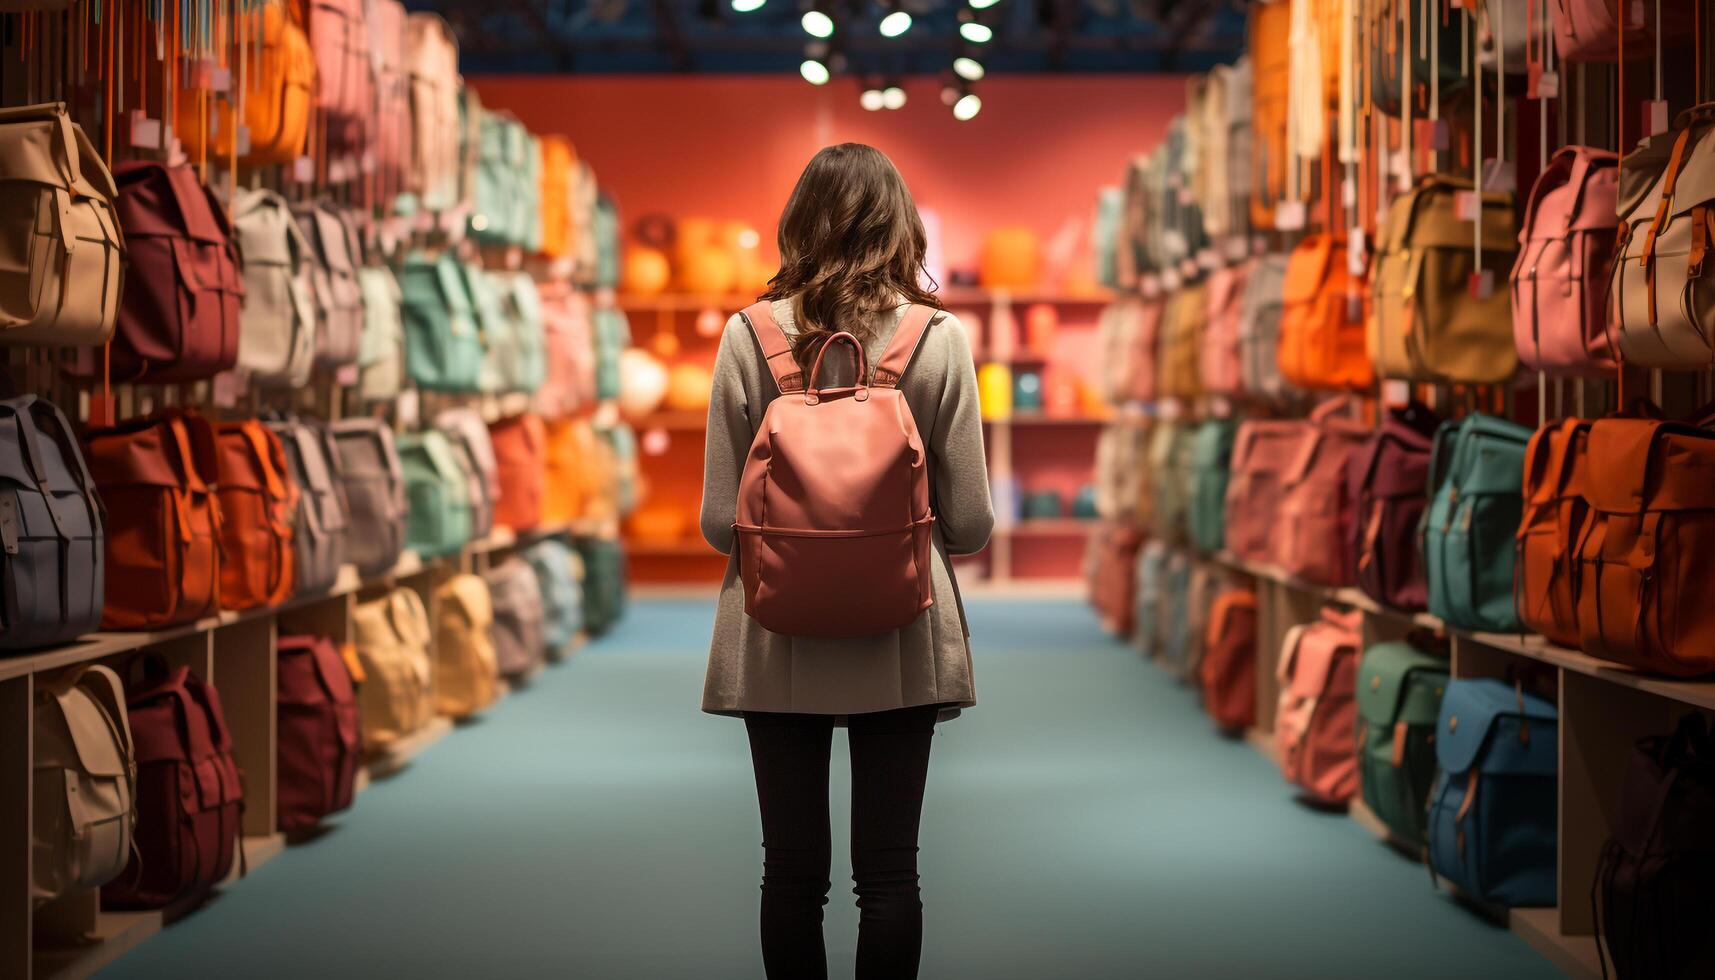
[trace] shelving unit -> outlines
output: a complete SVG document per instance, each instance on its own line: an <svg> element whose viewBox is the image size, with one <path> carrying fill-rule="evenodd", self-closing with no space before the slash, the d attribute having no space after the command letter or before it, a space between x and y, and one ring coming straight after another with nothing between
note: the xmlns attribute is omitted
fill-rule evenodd
<svg viewBox="0 0 1715 980"><path fill-rule="evenodd" d="M123 673L128 660L139 653L158 654L174 665L184 665L219 690L246 789L242 825L244 863L251 871L284 851L287 841L276 825L276 641L280 634L316 633L346 644L352 636L351 616L357 602L402 585L418 592L433 618L435 588L456 572L480 572L509 553L549 537L611 535L614 528L581 523L515 533L504 528L468 545L458 554L428 561L409 551L386 573L364 581L355 566L345 566L328 593L295 598L277 607L223 613L195 622L153 632L92 634L64 647L0 659L0 976L10 980L80 980L95 973L201 903L201 895L165 909L142 912L104 912L96 890L73 894L37 909L30 897L33 731L37 679L79 664L102 663ZM450 719L440 718L368 760L358 779L358 789L405 769L417 755L454 730ZM237 866L222 889L240 878Z"/></svg>

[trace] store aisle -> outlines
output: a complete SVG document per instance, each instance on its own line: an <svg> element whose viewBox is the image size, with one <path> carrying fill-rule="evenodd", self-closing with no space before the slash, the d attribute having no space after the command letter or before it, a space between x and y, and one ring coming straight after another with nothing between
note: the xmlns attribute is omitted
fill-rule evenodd
<svg viewBox="0 0 1715 980"><path fill-rule="evenodd" d="M1213 738L1190 693L1099 632L1082 604L1071 601L973 601L980 705L938 735L923 836L927 929L924 980L1159 977L1545 977L1557 974L1513 935L1485 924L1432 890L1423 868L1394 855L1349 820L1299 807L1264 758L1245 745ZM697 712L709 605L641 601L616 633L426 753L410 770L369 790L338 829L269 863L230 894L155 938L102 975L114 978L552 977L747 980L761 976L753 926L761 851L742 725ZM834 977L849 977L856 915L839 855L827 930ZM836 814L848 789L836 783Z"/></svg>

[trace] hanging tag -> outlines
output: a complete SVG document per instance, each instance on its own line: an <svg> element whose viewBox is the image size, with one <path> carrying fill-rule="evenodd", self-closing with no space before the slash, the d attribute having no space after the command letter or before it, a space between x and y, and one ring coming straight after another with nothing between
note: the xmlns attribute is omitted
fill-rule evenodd
<svg viewBox="0 0 1715 980"><path fill-rule="evenodd" d="M1469 291L1471 298L1478 300L1486 300L1493 296L1494 292L1495 277L1493 270L1485 269L1470 273L1469 279Z"/></svg>
<svg viewBox="0 0 1715 980"><path fill-rule="evenodd" d="M1348 285L1345 297L1345 316L1347 324L1362 322L1364 310L1363 298L1356 284Z"/></svg>
<svg viewBox="0 0 1715 980"><path fill-rule="evenodd" d="M131 110L130 115L130 143L132 147L140 149L157 149L161 148L162 125L160 120L151 119L141 110Z"/></svg>
<svg viewBox="0 0 1715 980"><path fill-rule="evenodd" d="M1153 273L1147 273L1140 277L1139 283L1140 291L1146 298L1153 299L1161 294L1162 288L1160 277Z"/></svg>
<svg viewBox="0 0 1715 980"><path fill-rule="evenodd" d="M341 365L336 371L335 376L336 384L342 387L349 387L357 384L359 377L359 366L353 363Z"/></svg>
<svg viewBox="0 0 1715 980"><path fill-rule="evenodd" d="M219 373L213 379L211 396L215 406L223 408L231 408L236 406L240 395L247 385L238 368Z"/></svg>
<svg viewBox="0 0 1715 980"><path fill-rule="evenodd" d="M1203 270L1212 271L1218 268L1221 264L1220 256L1212 246L1199 251L1196 258L1196 264Z"/></svg>
<svg viewBox="0 0 1715 980"><path fill-rule="evenodd" d="M1407 381L1390 379L1382 381L1381 390L1381 397L1384 403L1390 406L1402 406L1408 404L1412 398L1411 386Z"/></svg>
<svg viewBox="0 0 1715 980"><path fill-rule="evenodd" d="M1251 240L1251 251L1253 255L1260 256L1266 254L1268 250L1268 242L1266 236L1262 234L1255 234Z"/></svg>
<svg viewBox="0 0 1715 980"><path fill-rule="evenodd" d="M312 183L315 177L315 167L313 158L306 156L299 156L293 162L291 172L291 180L297 183Z"/></svg>
<svg viewBox="0 0 1715 980"><path fill-rule="evenodd" d="M1342 207L1351 208L1355 206L1357 201L1357 190L1356 183L1351 177L1344 177L1341 183L1341 197Z"/></svg>
<svg viewBox="0 0 1715 980"><path fill-rule="evenodd" d="M1160 418L1171 421L1179 418L1181 414L1181 405L1177 399L1167 399L1157 403L1157 413Z"/></svg>
<svg viewBox="0 0 1715 980"><path fill-rule="evenodd" d="M1179 265L1179 271L1183 279L1188 280L1193 280L1197 279L1200 271L1198 263L1192 258L1182 259Z"/></svg>
<svg viewBox="0 0 1715 980"><path fill-rule="evenodd" d="M239 124L235 130L235 147L238 157L244 157L249 154L251 146L249 129L247 125Z"/></svg>
<svg viewBox="0 0 1715 980"><path fill-rule="evenodd" d="M213 91L214 63L208 59L200 59L193 63L191 73L191 84L194 89L202 91Z"/></svg>
<svg viewBox="0 0 1715 980"><path fill-rule="evenodd" d="M1551 99L1560 97L1560 79L1558 71L1542 71L1536 78L1532 97L1540 99Z"/></svg>
<svg viewBox="0 0 1715 980"><path fill-rule="evenodd" d="M396 400L396 408L400 425L407 428L415 428L418 423L420 411L419 393L416 389L412 388L400 392Z"/></svg>
<svg viewBox="0 0 1715 980"><path fill-rule="evenodd" d="M162 127L163 144L166 148L167 163L171 166L183 165L189 160L183 150L182 143L174 133L171 126L167 125Z"/></svg>
<svg viewBox="0 0 1715 980"><path fill-rule="evenodd" d="M212 69L211 80L212 90L218 93L226 93L231 91L231 68L223 66L217 66Z"/></svg>
<svg viewBox="0 0 1715 980"><path fill-rule="evenodd" d="M1517 186L1515 161L1490 159L1485 161L1483 189L1488 192L1514 193Z"/></svg>
<svg viewBox="0 0 1715 980"><path fill-rule="evenodd" d="M374 173L377 168L377 160L373 150L365 150L361 159L360 166L361 172L366 175Z"/></svg>
<svg viewBox="0 0 1715 980"><path fill-rule="evenodd" d="M1170 268L1161 272L1161 283L1162 289L1169 293L1178 291L1181 287L1182 281L1178 271Z"/></svg>
<svg viewBox="0 0 1715 980"><path fill-rule="evenodd" d="M1454 212L1457 220L1466 221L1474 221L1479 213L1476 193L1469 190L1457 190L1454 195Z"/></svg>
<svg viewBox="0 0 1715 980"><path fill-rule="evenodd" d="M1668 103L1664 100L1650 100L1643 103L1643 116L1646 136L1661 135L1669 130L1669 120Z"/></svg>
<svg viewBox="0 0 1715 980"><path fill-rule="evenodd" d="M1244 259L1250 251L1250 243L1245 238L1237 236L1230 236L1223 241L1223 253L1228 262L1236 263Z"/></svg>
<svg viewBox="0 0 1715 980"><path fill-rule="evenodd" d="M1348 233L1348 253L1347 257L1349 274L1354 277L1361 277L1365 275L1367 268L1368 253L1367 238L1365 231L1361 227L1350 229Z"/></svg>
<svg viewBox="0 0 1715 980"><path fill-rule="evenodd" d="M1275 229L1282 231L1295 231L1302 230L1305 226L1307 218L1307 210L1305 202L1293 200L1282 201L1277 207L1275 214Z"/></svg>

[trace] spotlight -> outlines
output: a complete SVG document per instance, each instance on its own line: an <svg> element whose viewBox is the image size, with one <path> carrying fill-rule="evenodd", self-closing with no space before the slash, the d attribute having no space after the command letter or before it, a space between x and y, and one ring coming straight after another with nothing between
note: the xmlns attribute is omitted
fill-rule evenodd
<svg viewBox="0 0 1715 980"><path fill-rule="evenodd" d="M955 119L959 121L968 121L976 116L980 112L982 105L980 97L973 93L967 93L960 97L953 105L952 112Z"/></svg>
<svg viewBox="0 0 1715 980"><path fill-rule="evenodd" d="M742 13L746 13L755 11L765 6L766 0L731 0L731 7L735 12Z"/></svg>
<svg viewBox="0 0 1715 980"><path fill-rule="evenodd" d="M824 61L813 57L808 57L800 64L800 75L810 84L818 86L824 85L830 80L831 74L829 67Z"/></svg>
<svg viewBox="0 0 1715 980"><path fill-rule="evenodd" d="M994 32L989 26L973 21L967 21L960 24L959 31L962 38L974 44L985 44L992 40Z"/></svg>
<svg viewBox="0 0 1715 980"><path fill-rule="evenodd" d="M979 10L986 9L996 4L999 0L968 0L969 5L972 9Z"/></svg>
<svg viewBox="0 0 1715 980"><path fill-rule="evenodd" d="M801 18L801 25L804 31L813 37L822 38L829 38L835 32L835 22L829 14L819 9L811 9L803 14Z"/></svg>
<svg viewBox="0 0 1715 980"><path fill-rule="evenodd" d="M955 74L968 81L977 81L982 79L986 73L985 69L981 62L972 56L960 56L954 60L952 67Z"/></svg>
<svg viewBox="0 0 1715 980"><path fill-rule="evenodd" d="M884 92L875 86L865 87L860 96L860 104L863 109L873 112L878 111L886 107L886 100Z"/></svg>
<svg viewBox="0 0 1715 980"><path fill-rule="evenodd" d="M902 108L907 103L907 96L905 91L899 84L891 84L881 92L883 104L886 109L895 110Z"/></svg>
<svg viewBox="0 0 1715 980"><path fill-rule="evenodd" d="M879 31L885 37L897 37L909 30L912 25L912 18L910 13L901 9L894 9L883 17L879 24Z"/></svg>

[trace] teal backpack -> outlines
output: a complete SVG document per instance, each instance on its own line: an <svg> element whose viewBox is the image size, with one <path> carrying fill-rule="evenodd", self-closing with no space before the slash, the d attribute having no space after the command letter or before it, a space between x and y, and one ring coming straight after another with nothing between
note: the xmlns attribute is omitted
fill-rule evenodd
<svg viewBox="0 0 1715 980"><path fill-rule="evenodd" d="M579 576L582 561L566 543L556 538L546 538L527 549L523 555L536 576L544 607L544 642L550 659L560 659L570 652L570 647L584 627L583 600Z"/></svg>
<svg viewBox="0 0 1715 980"><path fill-rule="evenodd" d="M1092 248L1095 258L1097 281L1109 289L1120 289L1118 258L1119 237L1122 226L1125 203L1124 190L1118 187L1106 187L1099 190L1094 220L1092 224Z"/></svg>
<svg viewBox="0 0 1715 980"><path fill-rule="evenodd" d="M1435 735L1442 699L1449 680L1449 662L1404 641L1377 644L1365 652L1358 668L1357 689L1359 774L1363 801L1400 842L1421 847L1426 841L1426 806L1436 770Z"/></svg>
<svg viewBox="0 0 1715 980"><path fill-rule="evenodd" d="M1190 500L1190 471L1191 444L1189 423L1164 419L1158 421L1151 435L1148 460L1151 474L1153 501L1153 526L1156 537L1170 544L1180 544L1187 536L1187 523Z"/></svg>
<svg viewBox="0 0 1715 980"><path fill-rule="evenodd" d="M619 542L604 538L587 537L579 539L578 548L583 560L585 570L583 602L585 628L590 635L598 636L607 632L623 615L626 602L626 566L625 555Z"/></svg>
<svg viewBox="0 0 1715 980"><path fill-rule="evenodd" d="M1522 514L1523 455L1533 430L1486 414L1476 413L1441 425L1433 447L1430 468L1430 504L1424 519L1423 542L1429 611L1452 625L1477 630L1508 633L1520 628L1513 599L1515 539Z"/></svg>
<svg viewBox="0 0 1715 980"><path fill-rule="evenodd" d="M1231 419L1211 419L1202 423L1193 434L1190 455L1191 487L1188 521L1192 543L1203 552L1214 553L1224 549L1225 503L1236 425Z"/></svg>
<svg viewBox="0 0 1715 980"><path fill-rule="evenodd" d="M604 193L599 195L592 219L591 234L595 241L597 254L596 283L597 287L617 288L620 278L619 220L616 206L610 197Z"/></svg>
<svg viewBox="0 0 1715 980"><path fill-rule="evenodd" d="M1159 657L1163 666L1175 677L1188 680L1193 669L1193 617L1190 610L1190 598L1193 563L1187 552L1174 548L1165 560L1162 570L1161 588Z"/></svg>
<svg viewBox="0 0 1715 980"><path fill-rule="evenodd" d="M467 225L470 237L483 244L502 245L513 243L516 220L515 173L509 147L511 122L499 114L485 110L470 88L466 86L461 104L465 145L463 151L467 170L466 189L470 196L470 209Z"/></svg>
<svg viewBox="0 0 1715 980"><path fill-rule="evenodd" d="M434 259L419 251L408 255L398 275L405 340L407 374L420 387L428 390L461 393L476 392L483 359L482 339L458 261L449 251Z"/></svg>
<svg viewBox="0 0 1715 980"><path fill-rule="evenodd" d="M1132 643L1145 658L1154 659L1160 655L1163 648L1164 625L1162 615L1165 581L1170 550L1162 541L1151 539L1138 551L1135 578L1135 609Z"/></svg>
<svg viewBox="0 0 1715 980"><path fill-rule="evenodd" d="M521 210L519 227L520 237L518 242L527 254L541 251L543 232L543 219L541 201L542 169L543 165L540 140L519 123L514 123L514 132L521 145L518 151L519 161L515 196Z"/></svg>
<svg viewBox="0 0 1715 980"><path fill-rule="evenodd" d="M629 324L624 312L616 308L598 306L591 314L595 360L595 387L598 400L618 398L620 384L619 365L621 353L630 340Z"/></svg>
<svg viewBox="0 0 1715 980"><path fill-rule="evenodd" d="M481 354L478 372L477 390L486 394L498 394L507 390L507 372L515 358L515 346L511 321L507 316L493 277L479 266L469 263L459 263L458 274L468 296L481 341Z"/></svg>
<svg viewBox="0 0 1715 980"><path fill-rule="evenodd" d="M545 375L543 318L539 292L533 278L524 271L491 274L490 281L498 295L501 308L510 325L511 352L508 361L502 367L506 389L533 394L542 386Z"/></svg>
<svg viewBox="0 0 1715 980"><path fill-rule="evenodd" d="M472 527L472 506L469 497L470 478L449 440L438 430L400 435L397 444L408 504L407 547L426 558L456 554L468 543Z"/></svg>

